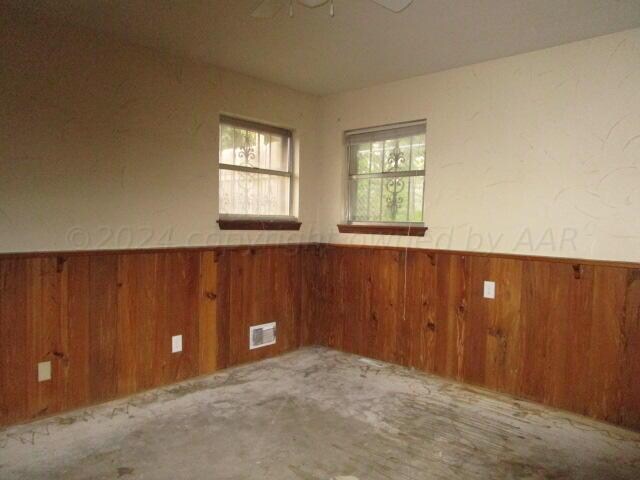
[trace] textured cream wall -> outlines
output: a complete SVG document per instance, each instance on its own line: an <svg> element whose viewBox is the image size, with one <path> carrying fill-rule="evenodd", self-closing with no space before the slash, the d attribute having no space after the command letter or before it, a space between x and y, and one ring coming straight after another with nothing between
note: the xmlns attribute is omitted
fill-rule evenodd
<svg viewBox="0 0 640 480"><path fill-rule="evenodd" d="M327 240L344 243L389 243L399 245L601 259L640 261L640 28L554 48L323 98L323 130L321 159L323 164L322 229ZM425 239L398 239L394 237L339 235L334 225L343 218L344 190L344 156L342 135L345 130L420 118L427 118L427 167L425 217L430 230Z"/></svg>
<svg viewBox="0 0 640 480"><path fill-rule="evenodd" d="M319 98L232 73L200 65L81 30L20 18L1 12L0 27L0 252L311 241L379 244L638 261L640 253L640 29L527 54L323 98ZM343 218L345 165L342 136L344 130L426 117L428 124L426 219L431 231L424 239L337 234L335 225ZM294 128L299 145L300 213L303 226L301 233L220 232L217 227L217 118L221 111Z"/></svg>
<svg viewBox="0 0 640 480"><path fill-rule="evenodd" d="M147 49L119 43L104 36L39 21L33 21L0 11L0 226L0 248L1 252L198 245L205 244L295 242L308 239L317 220L318 168L316 159L319 98L246 77L199 65ZM217 227L217 187L218 115L222 111L293 128L299 144L300 204L301 233L220 232Z"/></svg>

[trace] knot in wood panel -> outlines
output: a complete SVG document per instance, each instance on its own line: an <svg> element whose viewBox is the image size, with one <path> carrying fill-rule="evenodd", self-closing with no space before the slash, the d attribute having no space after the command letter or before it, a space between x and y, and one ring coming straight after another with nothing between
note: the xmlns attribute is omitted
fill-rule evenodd
<svg viewBox="0 0 640 480"><path fill-rule="evenodd" d="M218 297L217 296L214 292L208 291L206 291L205 294L206 298L213 301L214 300Z"/></svg>
<svg viewBox="0 0 640 480"><path fill-rule="evenodd" d="M574 274L574 278L578 280L582 278L583 268L584 267L580 264L574 264L573 267Z"/></svg>
<svg viewBox="0 0 640 480"><path fill-rule="evenodd" d="M64 266L67 260L65 257L59 256L56 259L56 269L57 273L62 273L64 269Z"/></svg>

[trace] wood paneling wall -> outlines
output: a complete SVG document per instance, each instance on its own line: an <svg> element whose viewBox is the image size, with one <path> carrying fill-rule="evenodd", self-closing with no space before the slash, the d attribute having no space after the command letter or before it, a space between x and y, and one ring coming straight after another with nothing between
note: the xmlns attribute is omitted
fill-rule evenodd
<svg viewBox="0 0 640 480"><path fill-rule="evenodd" d="M313 287L321 310L311 331L312 341L337 349L407 366L636 429L640 429L640 266L529 257L516 257L388 248L374 248L330 245L321 247ZM482 298L484 280L495 280L497 293L494 300Z"/></svg>
<svg viewBox="0 0 640 480"><path fill-rule="evenodd" d="M100 402L296 349L302 345L317 344L396 363L640 430L640 265L407 249L321 245L269 246L0 256L0 424L10 424ZM251 351L248 347L249 325L277 321L279 339L275 345ZM37 362L52 361L52 381L37 383ZM496 281L497 294L494 300L482 298L483 280ZM183 353L171 354L171 336L183 334Z"/></svg>
<svg viewBox="0 0 640 480"><path fill-rule="evenodd" d="M224 367L258 360L298 348L300 344L300 324L302 273L301 267L302 261L301 246L281 246L269 248L243 248L224 251L220 253L218 282L222 285L224 294L219 298L219 324L222 332L220 344L221 348L218 357L219 366ZM277 344L253 350L248 350L249 326L265 323L277 321Z"/></svg>
<svg viewBox="0 0 640 480"><path fill-rule="evenodd" d="M0 256L0 426L112 399L207 373L236 364L278 354L298 347L300 343L302 267L310 246L267 246L190 250L110 252ZM248 325L278 321L278 343L252 352L248 348ZM48 360L52 362L52 380L37 382L37 363ZM183 334L183 352L171 354L171 336Z"/></svg>

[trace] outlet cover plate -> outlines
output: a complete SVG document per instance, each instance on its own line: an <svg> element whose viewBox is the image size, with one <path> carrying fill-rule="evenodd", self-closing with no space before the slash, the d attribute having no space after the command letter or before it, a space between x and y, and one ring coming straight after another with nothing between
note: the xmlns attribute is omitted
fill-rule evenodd
<svg viewBox="0 0 640 480"><path fill-rule="evenodd" d="M45 361L40 363L39 361L37 370L38 378L38 382L42 382L51 380L51 361Z"/></svg>
<svg viewBox="0 0 640 480"><path fill-rule="evenodd" d="M182 351L182 335L176 335L172 337L172 353L177 353Z"/></svg>
<svg viewBox="0 0 640 480"><path fill-rule="evenodd" d="M491 281L484 281L484 298L493 299L495 299L495 295L496 289L495 282Z"/></svg>

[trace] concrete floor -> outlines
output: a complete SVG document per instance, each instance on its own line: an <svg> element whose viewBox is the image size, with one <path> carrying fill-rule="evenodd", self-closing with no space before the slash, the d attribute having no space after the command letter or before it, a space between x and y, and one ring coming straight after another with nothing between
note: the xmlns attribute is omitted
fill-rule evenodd
<svg viewBox="0 0 640 480"><path fill-rule="evenodd" d="M640 478L640 434L464 386L402 368L320 348L308 348L274 359L223 371L215 375L83 410L0 431L0 479L13 479L303 479L364 479L509 478L534 479L589 478L597 479Z"/></svg>

